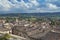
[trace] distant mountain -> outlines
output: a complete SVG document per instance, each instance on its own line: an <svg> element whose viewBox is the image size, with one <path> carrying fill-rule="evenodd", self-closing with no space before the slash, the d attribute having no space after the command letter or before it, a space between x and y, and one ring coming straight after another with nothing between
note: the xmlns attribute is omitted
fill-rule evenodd
<svg viewBox="0 0 60 40"><path fill-rule="evenodd" d="M0 15L1 16L5 17L6 16L10 16L12 17L17 16L15 17L22 16L37 16L35 17L40 16L60 16L60 12L54 12L52 13L13 13L1 14Z"/></svg>

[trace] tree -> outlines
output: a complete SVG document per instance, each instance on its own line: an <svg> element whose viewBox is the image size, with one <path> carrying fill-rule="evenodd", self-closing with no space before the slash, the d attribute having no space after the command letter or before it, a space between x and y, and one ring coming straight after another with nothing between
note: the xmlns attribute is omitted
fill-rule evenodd
<svg viewBox="0 0 60 40"><path fill-rule="evenodd" d="M5 34L4 36L0 38L0 40L7 40L12 37L8 34Z"/></svg>

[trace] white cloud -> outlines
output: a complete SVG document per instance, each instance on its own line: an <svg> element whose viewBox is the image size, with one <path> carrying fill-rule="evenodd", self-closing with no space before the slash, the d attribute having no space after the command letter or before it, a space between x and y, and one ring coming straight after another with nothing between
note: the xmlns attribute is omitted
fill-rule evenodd
<svg viewBox="0 0 60 40"><path fill-rule="evenodd" d="M30 2L36 6L38 6L40 4L36 1L38 0L29 0Z"/></svg>
<svg viewBox="0 0 60 40"><path fill-rule="evenodd" d="M0 0L0 5L7 9L12 8L10 7L16 8L20 8L24 9L31 8L35 6L37 7L39 4L36 0L28 0L30 1L26 3L22 0L21 1L21 2L16 1L18 0L9 0L11 1L5 0ZM14 3L14 4L13 5L13 3Z"/></svg>
<svg viewBox="0 0 60 40"><path fill-rule="evenodd" d="M7 11L11 8L22 8L20 7L24 8L27 7L26 3L23 1L22 0L19 4L17 0L11 0L11 2L10 2L7 0L0 0L0 6L2 6L2 9L6 11ZM13 4L14 2L16 4ZM13 3L11 3L12 1ZM1 10L1 9L0 8L0 10Z"/></svg>
<svg viewBox="0 0 60 40"><path fill-rule="evenodd" d="M57 9L58 7L56 5L49 3L47 5L48 8L53 9Z"/></svg>
<svg viewBox="0 0 60 40"><path fill-rule="evenodd" d="M30 3L26 3L22 0L21 2L16 5L19 5L19 9L21 7L24 9L28 9L32 7L32 4Z"/></svg>
<svg viewBox="0 0 60 40"><path fill-rule="evenodd" d="M0 0L0 5L3 10L9 10L7 9L11 8L10 2L7 0Z"/></svg>
<svg viewBox="0 0 60 40"><path fill-rule="evenodd" d="M36 0L28 0L30 1L26 3L22 0L21 0L20 5L23 7L27 8L31 8L35 6L37 7L39 4Z"/></svg>
<svg viewBox="0 0 60 40"><path fill-rule="evenodd" d="M24 0L21 0L21 2L19 2L16 0L10 0L12 1L4 0L0 0L0 10L2 10L2 9L6 11L8 11L13 10L11 9L18 11L15 9L22 10L25 12L41 12L45 11L43 12L47 11L51 12L49 11L55 11L59 9L60 9L60 8L56 7L58 6L49 2L55 1L54 2L58 1L56 0L46 0L46 3L42 4L45 6L41 8L40 5L43 5L36 0L27 0L30 2L24 2ZM46 5L46 9L45 7ZM38 7L39 7L39 8L38 9Z"/></svg>
<svg viewBox="0 0 60 40"><path fill-rule="evenodd" d="M44 0L47 2L55 2L60 0Z"/></svg>

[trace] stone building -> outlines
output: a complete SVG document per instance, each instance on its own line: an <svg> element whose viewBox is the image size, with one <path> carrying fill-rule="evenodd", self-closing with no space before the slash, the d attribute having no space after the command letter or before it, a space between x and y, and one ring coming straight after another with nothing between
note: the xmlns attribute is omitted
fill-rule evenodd
<svg viewBox="0 0 60 40"><path fill-rule="evenodd" d="M48 33L51 29L50 25L47 23L42 24L44 23L40 23L36 22L38 23L34 23L28 24L30 23L18 26L16 26L11 30L13 31L12 34L18 35L23 37L28 36L34 38L39 38L43 36Z"/></svg>

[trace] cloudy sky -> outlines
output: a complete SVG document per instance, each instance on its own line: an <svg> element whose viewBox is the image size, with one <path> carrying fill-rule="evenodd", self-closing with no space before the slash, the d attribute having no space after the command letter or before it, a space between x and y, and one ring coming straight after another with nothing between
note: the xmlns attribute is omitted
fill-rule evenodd
<svg viewBox="0 0 60 40"><path fill-rule="evenodd" d="M60 0L0 0L0 13L32 13L45 12L60 12Z"/></svg>

